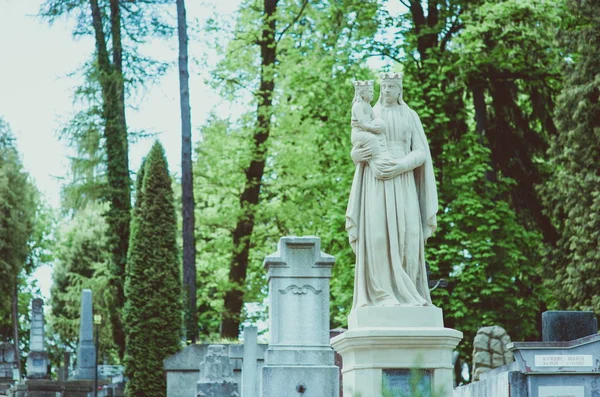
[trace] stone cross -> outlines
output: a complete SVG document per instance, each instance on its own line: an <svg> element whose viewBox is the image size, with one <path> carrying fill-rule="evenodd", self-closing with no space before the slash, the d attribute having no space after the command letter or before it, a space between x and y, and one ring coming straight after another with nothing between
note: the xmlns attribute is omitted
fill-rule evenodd
<svg viewBox="0 0 600 397"><path fill-rule="evenodd" d="M93 336L93 319L92 290L83 288L81 302L80 322L79 343L77 353L77 364L74 379L94 379L96 367L96 351Z"/></svg>
<svg viewBox="0 0 600 397"><path fill-rule="evenodd" d="M339 369L334 364L334 354L329 341L329 284L335 257L321 252L319 237L284 237L280 239L277 252L265 258L264 265L268 273L269 297L269 321L270 343L266 353L262 379L262 397L273 397L303 395L325 397L337 397L339 393Z"/></svg>
<svg viewBox="0 0 600 397"><path fill-rule="evenodd" d="M238 385L233 379L233 370L229 360L229 356L226 347L222 345L209 345L208 352L200 366L200 379L197 383L197 397L239 397L238 389Z"/></svg>
<svg viewBox="0 0 600 397"><path fill-rule="evenodd" d="M43 303L42 299L37 298L32 300L32 309L30 331L30 352L27 358L27 378L44 378L48 377L48 369L49 359L44 347L44 324Z"/></svg>

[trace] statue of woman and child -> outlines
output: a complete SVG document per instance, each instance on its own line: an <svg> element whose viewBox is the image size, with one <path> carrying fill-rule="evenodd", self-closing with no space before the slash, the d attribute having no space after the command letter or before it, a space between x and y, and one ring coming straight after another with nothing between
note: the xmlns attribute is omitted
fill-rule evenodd
<svg viewBox="0 0 600 397"><path fill-rule="evenodd" d="M374 95L373 81L356 81L351 120L353 149L351 155L356 167L346 214L346 227L351 245L356 257L353 309L366 306L432 306L425 264L424 245L436 228L436 214L438 207L437 193L430 151L421 122L417 114L402 100L402 73L381 73L380 97L373 109L370 104Z"/></svg>

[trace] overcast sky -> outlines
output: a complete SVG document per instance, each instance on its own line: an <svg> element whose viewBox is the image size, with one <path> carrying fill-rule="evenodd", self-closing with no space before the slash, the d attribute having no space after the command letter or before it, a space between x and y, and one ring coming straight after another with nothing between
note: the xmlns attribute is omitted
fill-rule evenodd
<svg viewBox="0 0 600 397"><path fill-rule="evenodd" d="M37 16L42 0L0 0L0 115L10 126L17 138L17 143L25 168L31 175L46 201L57 209L60 201L60 178L65 177L68 169L67 156L70 152L57 137L61 128L74 113L73 90L82 82L79 75L70 76L93 54L94 43L91 37L73 39L72 32L74 20L67 18L55 22L52 26ZM147 154L154 140L158 138L165 147L171 172L180 174L180 135L179 88L177 69L175 64L156 86L151 86L135 104L138 110L127 109L128 127L132 130L145 130L159 133L158 137L145 139L130 146L130 168L137 171L143 156ZM203 83L206 76L199 75L196 68L192 68L190 85L193 131L193 141L199 141L198 128L204 123L210 110L220 106L222 110L228 111L228 105L221 102ZM188 20L191 25L216 12L226 17L235 11L241 0L207 0L203 1L188 1ZM177 60L177 36L170 40L152 43L151 52L159 58ZM51 270L49 266L42 266L33 277L40 281L44 296L49 297ZM190 58L213 57L201 43L190 42Z"/></svg>

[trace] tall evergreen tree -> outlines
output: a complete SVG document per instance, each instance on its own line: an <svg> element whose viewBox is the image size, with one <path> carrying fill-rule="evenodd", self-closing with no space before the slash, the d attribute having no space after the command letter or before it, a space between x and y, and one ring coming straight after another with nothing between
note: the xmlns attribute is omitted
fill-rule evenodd
<svg viewBox="0 0 600 397"><path fill-rule="evenodd" d="M172 186L163 147L156 141L144 162L142 171L138 175L142 179L135 184L139 187L133 213L125 285L124 323L126 331L125 373L129 380L126 389L126 396L164 397L166 393L166 384L162 369L162 362L168 356L178 351L180 341L181 319L181 284L176 241L177 226Z"/></svg>
<svg viewBox="0 0 600 397"><path fill-rule="evenodd" d="M17 151L14 137L7 123L0 117L0 281L0 294L5 297L0 303L0 314L10 313L10 316L2 316L3 320L0 323L0 337L7 339L12 339L17 347L17 355L19 360L19 287L19 275L23 269L31 271L32 264L28 260L31 254L32 238L34 232L36 211L38 204L38 193L29 176L24 170ZM9 317L13 322L8 323Z"/></svg>
<svg viewBox="0 0 600 397"><path fill-rule="evenodd" d="M549 283L554 291L554 306L558 309L592 310L600 314L600 297L597 292L600 275L600 247L598 243L600 236L600 54L600 5L599 1L573 0L568 2L575 26L564 33L562 38L567 53L571 59L564 67L565 85L558 98L556 111L557 135L552 139L550 149L552 177L541 189L548 210L560 234L557 244L549 255Z"/></svg>

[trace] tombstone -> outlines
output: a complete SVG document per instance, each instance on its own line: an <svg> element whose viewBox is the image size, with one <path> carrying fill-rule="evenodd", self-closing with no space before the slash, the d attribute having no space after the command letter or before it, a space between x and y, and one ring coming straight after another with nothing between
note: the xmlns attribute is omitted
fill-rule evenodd
<svg viewBox="0 0 600 397"><path fill-rule="evenodd" d="M514 355L516 362L480 374L480 380L454 389L454 397L591 397L600 396L600 335L594 334L567 341L517 342L510 343L506 346ZM549 315L547 311L542 315L544 331L556 336L550 339L558 339L557 335L569 336L585 334L596 329L596 318L588 312L555 312ZM573 322L580 328L579 330L567 325L569 317L574 318ZM548 340L548 334L543 337Z"/></svg>
<svg viewBox="0 0 600 397"><path fill-rule="evenodd" d="M8 388L12 385L13 381L18 379L18 366L19 364L16 357L16 353L14 345L9 343L0 343L0 395L4 394Z"/></svg>
<svg viewBox="0 0 600 397"><path fill-rule="evenodd" d="M75 373L73 379L83 380L86 379L92 380L95 378L96 364L96 351L93 336L93 319L92 290L83 288L81 302L80 322L79 343L77 353L77 360Z"/></svg>
<svg viewBox="0 0 600 397"><path fill-rule="evenodd" d="M198 380L201 376L199 365L208 353L209 344L197 344L188 345L180 351L166 358L163 362L163 367L166 375L167 383L167 397L188 397L192 395L196 395L196 385ZM257 344L254 348L252 345L252 337L246 337L243 344L224 344L227 348L229 360L233 370L233 379L238 385L238 393L243 393L240 387L244 382L243 377L247 370L245 363L252 360L248 358L247 349L256 349L256 358L254 371L256 378L256 392L255 396L260 396L260 390L262 371L264 364L264 356L268 346L265 344Z"/></svg>
<svg viewBox="0 0 600 397"><path fill-rule="evenodd" d="M263 370L262 397L298 396L338 397L339 391L339 369L334 363L334 353L329 342L329 284L334 257L320 251L320 239L316 237L284 237L279 240L278 252L265 258L264 265L268 273L269 297L269 321L270 341Z"/></svg>
<svg viewBox="0 0 600 397"><path fill-rule="evenodd" d="M238 389L238 385L233 379L233 372L225 346L221 345L209 345L208 352L200 366L200 372L201 376L196 386L196 397L239 397Z"/></svg>
<svg viewBox="0 0 600 397"><path fill-rule="evenodd" d="M28 355L26 363L28 379L44 379L49 377L48 371L49 359L44 344L44 324L43 303L42 299L37 298L32 301L32 307L30 337L30 351Z"/></svg>

